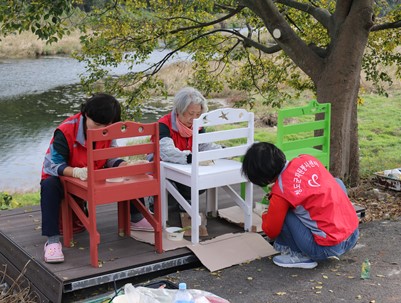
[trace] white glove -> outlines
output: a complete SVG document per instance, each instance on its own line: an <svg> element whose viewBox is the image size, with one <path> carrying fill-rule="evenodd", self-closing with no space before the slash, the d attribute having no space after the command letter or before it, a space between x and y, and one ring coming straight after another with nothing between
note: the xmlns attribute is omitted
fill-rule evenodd
<svg viewBox="0 0 401 303"><path fill-rule="evenodd" d="M261 217L262 217L263 213L267 211L268 209L268 204L264 204L259 202L256 202L254 207L253 212Z"/></svg>
<svg viewBox="0 0 401 303"><path fill-rule="evenodd" d="M87 167L80 168L76 167L74 168L73 169L73 176L74 178L78 178L84 181L87 180Z"/></svg>

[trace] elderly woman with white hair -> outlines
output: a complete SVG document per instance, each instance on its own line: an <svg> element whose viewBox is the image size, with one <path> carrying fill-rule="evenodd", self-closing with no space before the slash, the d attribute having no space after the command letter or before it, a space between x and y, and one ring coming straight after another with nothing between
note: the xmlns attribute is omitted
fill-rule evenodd
<svg viewBox="0 0 401 303"><path fill-rule="evenodd" d="M162 161L183 164L190 164L192 161L192 132L193 120L199 118L200 115L208 111L207 101L199 91L192 87L184 87L174 96L173 108L171 112L159 119L159 124L160 156ZM191 197L191 189L183 184L175 183L175 185L184 198L190 201ZM199 145L199 150L221 149L220 145L207 143ZM200 133L205 132L204 127L199 130Z"/></svg>

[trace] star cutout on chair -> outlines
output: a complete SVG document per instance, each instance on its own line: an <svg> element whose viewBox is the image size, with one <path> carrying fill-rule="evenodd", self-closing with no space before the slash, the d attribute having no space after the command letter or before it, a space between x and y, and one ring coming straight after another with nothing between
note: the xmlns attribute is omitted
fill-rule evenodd
<svg viewBox="0 0 401 303"><path fill-rule="evenodd" d="M225 113L222 111L221 110L221 115L218 117L226 120L228 120L227 115L227 113Z"/></svg>

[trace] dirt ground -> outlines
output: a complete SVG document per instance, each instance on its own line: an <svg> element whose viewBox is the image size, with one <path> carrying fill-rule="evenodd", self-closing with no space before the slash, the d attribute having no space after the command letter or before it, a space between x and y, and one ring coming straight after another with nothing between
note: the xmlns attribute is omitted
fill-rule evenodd
<svg viewBox="0 0 401 303"><path fill-rule="evenodd" d="M395 191L390 189L386 189L377 184L374 178L370 178L361 181L359 186L354 188L349 189L348 194L353 202L361 206L365 207L365 216L362 220L362 222L389 220L401 217L401 191Z"/></svg>
<svg viewBox="0 0 401 303"><path fill-rule="evenodd" d="M164 276L160 276L155 280L167 280L174 283L186 282L189 288L205 290L227 299L231 303L329 303L392 303L401 302L401 257L398 244L401 240L401 220L383 220L372 221L360 224L360 235L357 246L338 260L330 260L319 262L318 266L312 270L285 268L274 265L270 257L259 259L211 273L202 266L197 268L180 271ZM362 265L367 258L371 264L370 279L361 279Z"/></svg>

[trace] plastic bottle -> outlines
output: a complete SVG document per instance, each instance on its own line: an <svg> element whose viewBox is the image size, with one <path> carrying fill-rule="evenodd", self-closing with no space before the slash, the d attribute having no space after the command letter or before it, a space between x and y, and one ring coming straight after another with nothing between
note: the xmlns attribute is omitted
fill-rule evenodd
<svg viewBox="0 0 401 303"><path fill-rule="evenodd" d="M364 259L366 260L362 263L361 274L361 278L364 279L370 279L371 264L370 263L368 259Z"/></svg>
<svg viewBox="0 0 401 303"><path fill-rule="evenodd" d="M179 288L175 296L173 303L194 303L193 297L189 291L188 292L186 283L179 283Z"/></svg>

